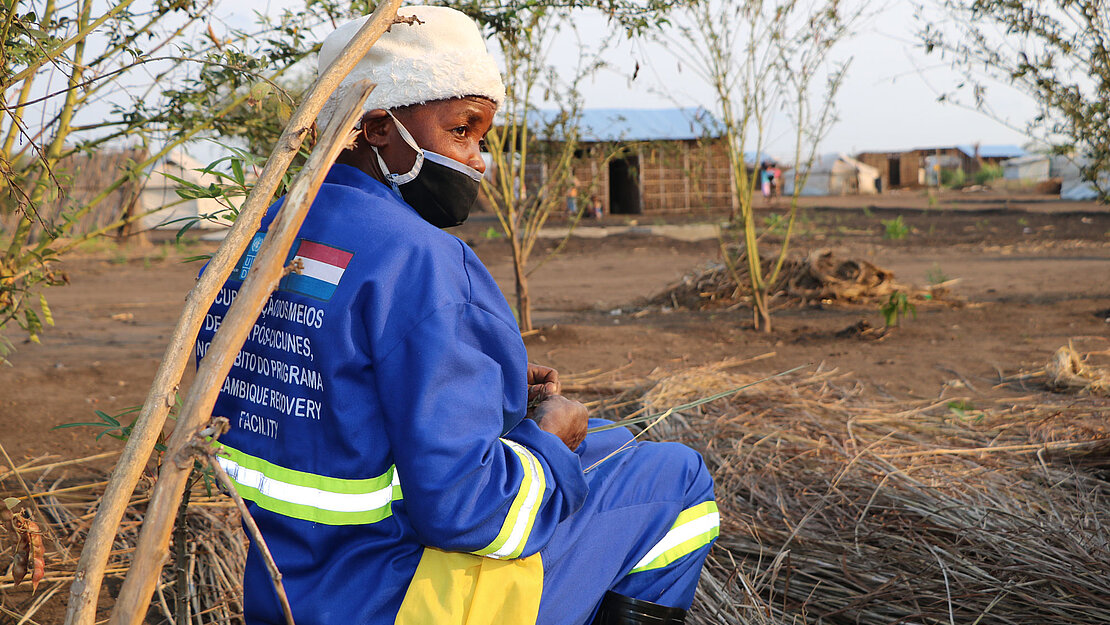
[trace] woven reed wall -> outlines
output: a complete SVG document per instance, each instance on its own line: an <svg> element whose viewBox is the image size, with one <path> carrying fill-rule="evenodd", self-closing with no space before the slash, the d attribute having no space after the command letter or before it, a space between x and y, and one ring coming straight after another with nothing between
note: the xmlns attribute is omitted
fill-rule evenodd
<svg viewBox="0 0 1110 625"><path fill-rule="evenodd" d="M104 151L93 154L75 154L60 161L52 170L59 187L51 180L45 197L37 206L32 208L35 224L33 232L36 239L42 236L44 223L54 228L73 220L65 236L77 236L100 229L118 220L135 205L144 180L140 178L127 181L85 214L77 216L78 212L116 180L134 163L148 159L148 153L144 148L131 150ZM14 229L23 213L6 203L0 218L0 225L6 232ZM33 182L26 185L25 190L29 196Z"/></svg>

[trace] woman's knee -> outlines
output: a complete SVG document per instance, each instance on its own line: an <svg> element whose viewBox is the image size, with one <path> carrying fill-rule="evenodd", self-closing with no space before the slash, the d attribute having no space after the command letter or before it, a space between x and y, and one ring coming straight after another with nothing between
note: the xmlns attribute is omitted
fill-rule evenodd
<svg viewBox="0 0 1110 625"><path fill-rule="evenodd" d="M684 444L672 442L651 443L652 449L647 460L648 466L659 473L672 475L681 480L686 486L687 502L698 502L713 499L713 479L700 453Z"/></svg>

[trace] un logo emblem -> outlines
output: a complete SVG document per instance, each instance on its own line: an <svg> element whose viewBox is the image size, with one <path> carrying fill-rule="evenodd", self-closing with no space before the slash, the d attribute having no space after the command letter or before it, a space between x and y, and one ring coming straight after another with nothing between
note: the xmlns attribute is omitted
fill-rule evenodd
<svg viewBox="0 0 1110 625"><path fill-rule="evenodd" d="M253 252L257 252L261 245L262 241L262 237L257 237L252 241L250 250Z"/></svg>

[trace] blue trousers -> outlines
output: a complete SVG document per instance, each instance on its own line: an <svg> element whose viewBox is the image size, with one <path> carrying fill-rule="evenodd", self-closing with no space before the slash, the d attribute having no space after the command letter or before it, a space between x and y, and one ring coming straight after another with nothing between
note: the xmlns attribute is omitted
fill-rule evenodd
<svg viewBox="0 0 1110 625"><path fill-rule="evenodd" d="M577 451L585 470L618 449L624 448L585 473L591 491L582 508L561 524L549 544L540 552L544 567L544 582L537 625L581 625L591 621L605 592L609 590L638 599L684 609L690 608L703 563L718 530L712 479L699 453L679 443L632 442L630 431L620 428L588 435ZM695 519L681 528L675 521L687 518ZM603 420L590 419L590 427L609 423ZM700 532L701 538L688 538L692 532Z"/></svg>

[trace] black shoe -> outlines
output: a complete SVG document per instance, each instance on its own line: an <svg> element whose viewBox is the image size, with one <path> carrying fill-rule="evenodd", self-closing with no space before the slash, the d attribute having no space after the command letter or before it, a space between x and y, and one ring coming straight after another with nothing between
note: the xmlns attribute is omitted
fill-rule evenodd
<svg viewBox="0 0 1110 625"><path fill-rule="evenodd" d="M599 609L591 625L681 625L685 623L686 611L681 609L658 604L625 596L608 590L601 603Z"/></svg>

